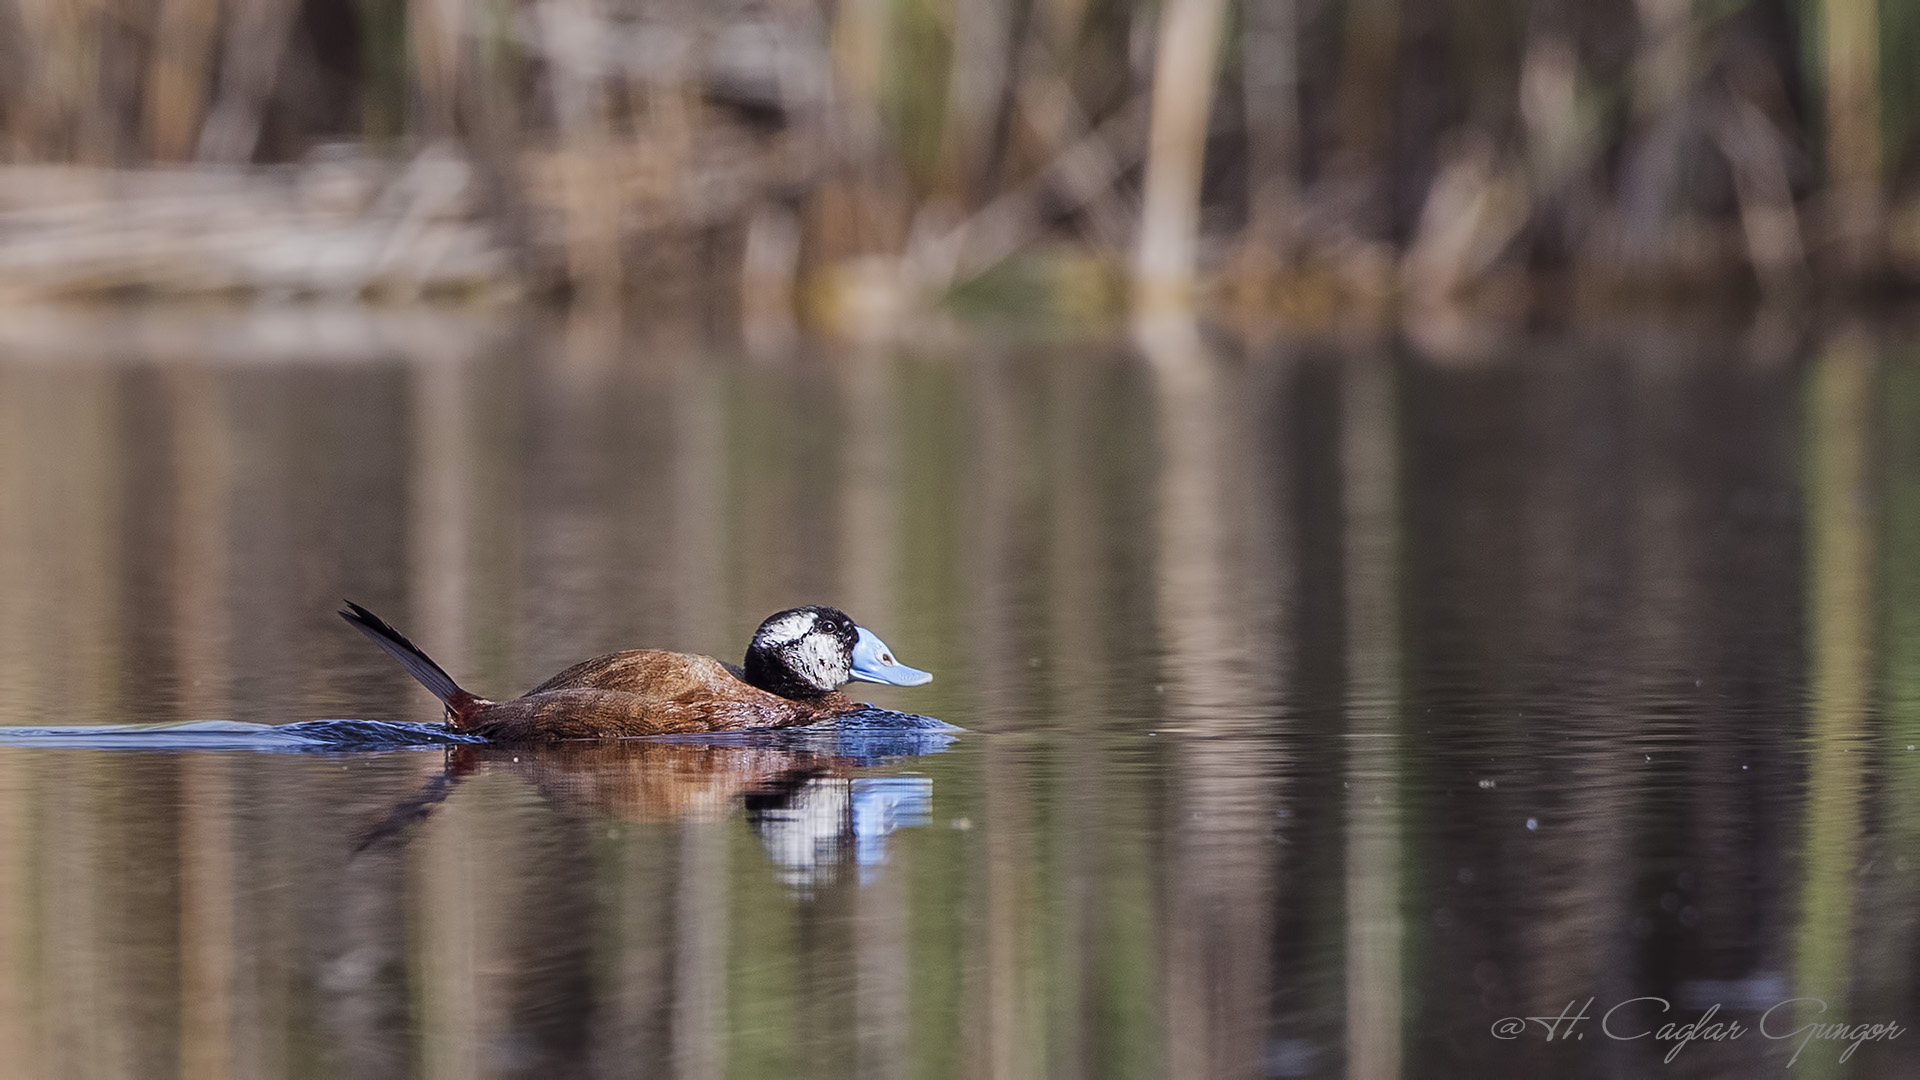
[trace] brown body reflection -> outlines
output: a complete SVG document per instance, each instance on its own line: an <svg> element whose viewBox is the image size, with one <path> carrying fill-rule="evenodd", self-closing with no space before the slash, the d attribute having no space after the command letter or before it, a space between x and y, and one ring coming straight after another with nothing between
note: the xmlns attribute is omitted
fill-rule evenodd
<svg viewBox="0 0 1920 1080"><path fill-rule="evenodd" d="M687 741L620 740L538 747L461 746L447 752L444 769L360 838L359 851L403 841L412 827L453 796L462 783L487 772L503 772L527 781L554 810L574 819L642 825L721 823L744 811L784 882L803 889L831 882L849 860L871 870L885 861L884 838L897 826L923 823L931 784L922 777L861 777L873 760L803 747Z"/></svg>

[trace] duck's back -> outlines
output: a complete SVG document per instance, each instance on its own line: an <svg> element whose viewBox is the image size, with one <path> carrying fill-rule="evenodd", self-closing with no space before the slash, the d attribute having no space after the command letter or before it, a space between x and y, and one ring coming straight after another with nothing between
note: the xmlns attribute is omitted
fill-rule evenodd
<svg viewBox="0 0 1920 1080"><path fill-rule="evenodd" d="M588 659L565 669L528 692L527 696L562 690L591 689L618 692L663 702L685 699L688 695L733 696L743 691L762 693L739 678L728 666L708 656L657 650L627 650Z"/></svg>

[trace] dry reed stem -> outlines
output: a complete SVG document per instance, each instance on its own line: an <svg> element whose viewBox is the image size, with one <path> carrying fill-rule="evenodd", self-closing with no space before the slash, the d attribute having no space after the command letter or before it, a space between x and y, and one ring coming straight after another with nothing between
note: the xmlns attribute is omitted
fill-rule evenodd
<svg viewBox="0 0 1920 1080"><path fill-rule="evenodd" d="M1834 196L1834 226L1842 246L1842 264L1855 273L1867 272L1877 266L1881 244L1882 192L1881 112L1879 93L1879 29L1877 0L1820 0L1826 108L1826 165Z"/></svg>
<svg viewBox="0 0 1920 1080"><path fill-rule="evenodd" d="M153 55L147 74L145 121L148 151L156 161L181 161L193 157L206 105L210 60L219 28L219 0L161 0Z"/></svg>
<svg viewBox="0 0 1920 1080"><path fill-rule="evenodd" d="M1133 305L1143 318L1192 308L1200 206L1200 185L1208 117L1212 101L1225 8L1224 0L1168 0L1163 10L1153 86L1142 210L1134 267Z"/></svg>

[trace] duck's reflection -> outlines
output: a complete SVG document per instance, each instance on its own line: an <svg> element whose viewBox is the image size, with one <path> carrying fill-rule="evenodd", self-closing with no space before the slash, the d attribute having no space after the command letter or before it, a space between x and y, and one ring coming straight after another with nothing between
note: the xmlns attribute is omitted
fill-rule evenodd
<svg viewBox="0 0 1920 1080"><path fill-rule="evenodd" d="M743 810L783 882L805 892L834 882L850 864L865 885L887 861L887 839L896 829L927 824L931 814L932 781L920 775L863 775L870 770L943 749L946 739L851 738L841 735L829 741L797 739L777 743L691 739L671 741L633 740L527 747L457 746L447 752L444 769L361 837L360 850L404 842L413 829L465 781L487 772L507 772L529 783L559 813L572 817L642 825L723 822Z"/></svg>

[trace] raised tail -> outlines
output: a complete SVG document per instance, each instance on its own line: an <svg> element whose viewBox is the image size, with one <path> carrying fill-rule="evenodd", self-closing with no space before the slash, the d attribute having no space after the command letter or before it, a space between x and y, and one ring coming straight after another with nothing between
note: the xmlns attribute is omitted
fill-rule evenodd
<svg viewBox="0 0 1920 1080"><path fill-rule="evenodd" d="M471 719L475 706L484 703L482 699L460 688L442 668L403 635L370 611L350 601L345 601L348 609L338 612L343 619L362 632L443 703L455 728L465 727Z"/></svg>

